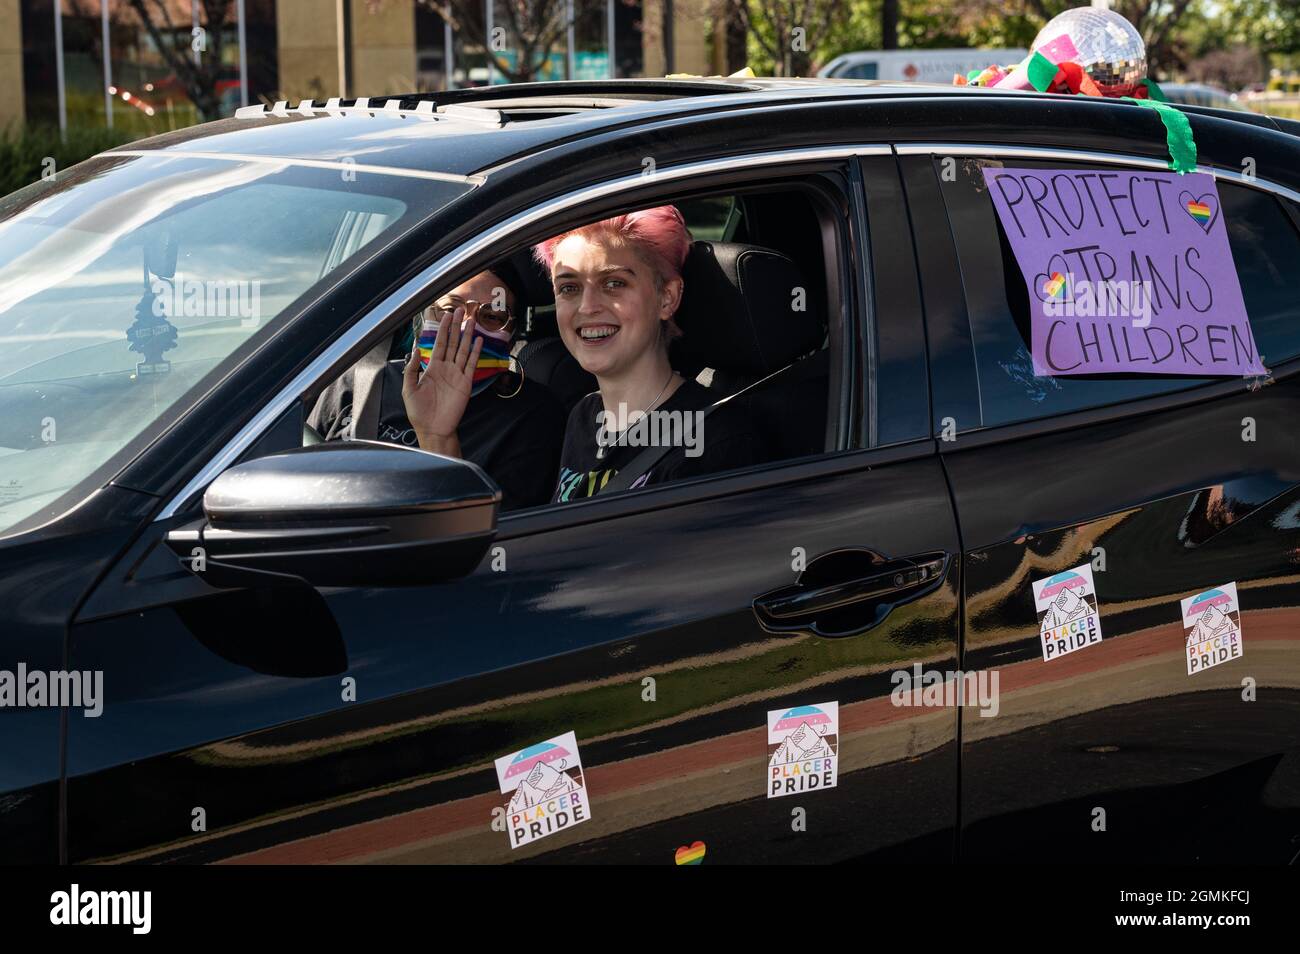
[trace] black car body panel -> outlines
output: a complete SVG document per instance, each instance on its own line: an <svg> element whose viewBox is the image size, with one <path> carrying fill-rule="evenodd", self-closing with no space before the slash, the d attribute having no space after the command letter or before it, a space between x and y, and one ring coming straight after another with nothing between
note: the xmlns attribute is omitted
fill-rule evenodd
<svg viewBox="0 0 1300 954"><path fill-rule="evenodd" d="M73 724L69 741L70 860L378 861L513 861L505 836L491 828L495 781L483 750L508 751L573 728L580 739L594 809L589 838L565 848L552 838L513 854L551 859L666 862L678 846L703 838L716 856L759 862L784 845L795 860L844 859L922 844L943 858L952 854L956 721L952 711L918 711L892 721L887 673L862 678L874 659L955 659L957 579L866 633L837 640L758 633L748 606L756 591L788 581L789 551L776 527L791 522L810 554L867 539L888 554L909 546L954 552L956 543L942 475L932 457L592 523L506 540L507 572L480 571L453 584L409 591L337 590L288 596L242 592L74 627L80 667L105 669L106 704L118 717ZM839 700L846 752L840 785L821 799L766 799L752 744L769 710L797 702L808 694ZM615 538L639 540L627 563L591 562ZM789 801L806 807L817 835L803 840L791 832ZM206 807L212 834L193 838L187 822L194 807ZM357 678L358 704L340 701L339 674ZM893 754L901 743L912 753L904 781ZM645 677L657 679L656 701L643 701ZM154 661L144 672L124 663L139 657ZM901 791L922 794L909 812ZM701 562L715 567L702 581Z"/></svg>

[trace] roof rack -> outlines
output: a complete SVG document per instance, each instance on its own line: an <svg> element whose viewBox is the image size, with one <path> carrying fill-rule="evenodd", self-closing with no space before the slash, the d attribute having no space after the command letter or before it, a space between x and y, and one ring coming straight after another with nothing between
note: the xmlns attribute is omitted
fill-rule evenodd
<svg viewBox="0 0 1300 954"><path fill-rule="evenodd" d="M585 96L601 99L669 99L758 90L763 87L740 80L721 79L679 80L652 79L642 80L568 81L512 84L437 92L407 93L349 99L334 97L324 100L303 100L293 107L286 99L269 106L259 104L237 108L235 118L287 117L293 115L313 116L317 114L381 113L432 119L448 116L490 125L502 125L506 119L500 112L481 105L497 100L510 100L517 104L520 99Z"/></svg>
<svg viewBox="0 0 1300 954"><path fill-rule="evenodd" d="M499 111L454 104L439 106L431 99L410 102L403 97L343 99L334 97L324 101L303 100L293 107L286 101L278 101L269 107L261 104L237 108L234 118L247 119L299 116L362 114L375 115L395 115L429 121L444 119L459 119L487 125L500 126L506 121Z"/></svg>

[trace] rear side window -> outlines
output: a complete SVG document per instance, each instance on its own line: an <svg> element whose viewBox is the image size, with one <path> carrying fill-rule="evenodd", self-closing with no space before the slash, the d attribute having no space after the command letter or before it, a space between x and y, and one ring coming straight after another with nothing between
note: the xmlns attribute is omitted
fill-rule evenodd
<svg viewBox="0 0 1300 954"><path fill-rule="evenodd" d="M1269 368L1300 355L1300 298L1293 283L1300 274L1300 233L1279 199L1261 190L1219 182L1219 191L1228 227L1230 242L1254 336L1265 365Z"/></svg>
<svg viewBox="0 0 1300 954"><path fill-rule="evenodd" d="M986 427L1037 419L1192 388L1219 379L1132 374L1048 377L1035 375L1030 355L1030 313L1025 286L987 190L982 169L988 167L1062 168L1113 171L1118 167L1075 162L1059 163L1025 160L960 159L946 169L935 166L953 234L967 306L978 381L981 422ZM1277 199L1266 192L1220 181L1218 187L1234 259L1256 343L1269 368L1300 353L1300 324L1294 291L1286 287L1286 275L1300 273L1300 235Z"/></svg>

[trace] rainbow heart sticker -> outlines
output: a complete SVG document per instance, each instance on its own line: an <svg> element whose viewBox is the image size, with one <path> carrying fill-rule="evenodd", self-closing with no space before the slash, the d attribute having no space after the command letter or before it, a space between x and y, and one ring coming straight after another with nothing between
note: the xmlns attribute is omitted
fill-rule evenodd
<svg viewBox="0 0 1300 954"><path fill-rule="evenodd" d="M702 863L706 853L706 847L703 841L697 841L688 847L684 846L678 848L675 853L675 858L677 866L690 865L698 865Z"/></svg>
<svg viewBox="0 0 1300 954"><path fill-rule="evenodd" d="M1044 294L1050 299L1064 299L1067 282L1065 276L1059 272L1053 272L1043 287Z"/></svg>
<svg viewBox="0 0 1300 954"><path fill-rule="evenodd" d="M1193 196L1190 192L1184 191L1179 195L1179 201L1184 207L1193 221L1197 223L1207 234L1217 218L1217 203L1214 196L1208 193L1200 196Z"/></svg>

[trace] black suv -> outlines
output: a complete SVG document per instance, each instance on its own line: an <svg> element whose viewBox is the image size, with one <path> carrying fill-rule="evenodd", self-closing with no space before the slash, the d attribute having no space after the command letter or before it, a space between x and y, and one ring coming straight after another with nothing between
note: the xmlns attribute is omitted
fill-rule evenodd
<svg viewBox="0 0 1300 954"><path fill-rule="evenodd" d="M5 198L0 216L0 703L0 854L6 861L448 861L721 862L877 860L1291 861L1300 843L1300 414L1300 142L1292 122L1186 106L1203 171L1215 175L1251 325L1272 377L1035 376L1029 357L1022 284L983 181L986 167L1168 170L1165 132L1154 112L1123 101L852 81L683 80L537 84L380 99L278 104L110 151ZM757 466L572 503L498 513L498 490L474 464L373 441L319 442L305 422L319 394L344 371L393 341L430 297L568 227L664 202L680 207L694 235L674 362L722 398L738 394L766 437L767 457ZM1104 638L1062 659L1044 660L1033 585L1088 564ZM1233 582L1244 655L1188 676L1181 599ZM568 408L593 386L560 345L544 282L530 296L517 360ZM955 706L942 692L968 675L998 676L984 705Z"/></svg>

